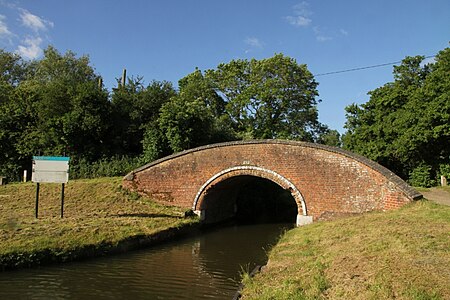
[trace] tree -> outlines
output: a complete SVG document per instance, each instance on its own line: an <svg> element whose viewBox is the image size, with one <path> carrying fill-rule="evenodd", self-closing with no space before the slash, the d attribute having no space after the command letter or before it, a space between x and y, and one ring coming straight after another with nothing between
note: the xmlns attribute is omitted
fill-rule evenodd
<svg viewBox="0 0 450 300"><path fill-rule="evenodd" d="M341 142L340 133L336 130L332 130L325 126L324 127L323 132L319 134L319 136L317 141L318 143L330 146L337 147L341 147Z"/></svg>
<svg viewBox="0 0 450 300"><path fill-rule="evenodd" d="M83 156L89 160L99 158L108 150L103 141L111 127L110 114L111 110L107 93L103 88L98 86L99 77L91 66L87 56L76 57L75 53L69 51L62 55L54 48L50 46L45 50L43 59L36 62L35 73L28 79L29 86L33 89L29 92L36 94L37 100L34 107L37 117L35 125L36 133L29 137L27 141L36 144L33 151L51 155L59 155L64 154L68 155Z"/></svg>
<svg viewBox="0 0 450 300"><path fill-rule="evenodd" d="M159 127L171 150L175 152L202 145L234 139L232 131L227 122L227 117L224 113L225 108L225 104L222 98L218 96L208 79L204 77L200 70L196 70L179 81L179 93L162 106L159 118Z"/></svg>
<svg viewBox="0 0 450 300"><path fill-rule="evenodd" d="M441 164L450 164L450 79L448 75L450 71L450 48L446 48L437 55L435 63L423 65L424 56L406 57L400 66L394 66L394 81L374 90L369 92L370 98L367 103L360 105L351 105L346 108L347 116L346 127L347 131L343 139L345 148L359 153L379 162L404 178L416 178L419 171L421 175L426 170L431 170L430 178L434 177ZM416 174L411 173L417 168Z"/></svg>
<svg viewBox="0 0 450 300"><path fill-rule="evenodd" d="M8 84L12 86L16 86L25 79L28 73L30 66L30 64L24 61L18 54L6 52L6 51L0 48L0 81Z"/></svg>
<svg viewBox="0 0 450 300"><path fill-rule="evenodd" d="M89 160L96 159L109 152L109 148L104 141L111 127L110 104L106 90L98 86L99 76L95 74L94 70L89 64L89 58L85 56L77 57L73 52L69 51L63 55L50 45L44 52L44 56L41 60L25 63L15 54L0 53L1 76L0 81L0 87L2 94L0 120L0 129L1 151L0 165L8 170L6 175L13 179L18 178L18 171L24 168L29 169L32 155L70 155L74 157L83 157Z"/></svg>
<svg viewBox="0 0 450 300"><path fill-rule="evenodd" d="M321 125L318 121L317 102L316 97L318 93L316 89L317 85L312 75L307 69L306 65L299 65L294 59L278 54L271 58L260 60L234 60L227 64L220 64L216 70L208 70L205 77L211 81L217 94L223 97L226 103L225 110L230 118L233 128L241 138L280 138L311 141L317 140Z"/></svg>
<svg viewBox="0 0 450 300"><path fill-rule="evenodd" d="M129 78L125 86L120 86L113 90L112 101L114 112L115 129L113 134L115 147L117 152L122 152L134 155L138 155L142 153L143 149L143 140L146 131L153 126L159 117L161 106L177 93L170 82L162 81L152 81L146 88L141 77L136 78Z"/></svg>

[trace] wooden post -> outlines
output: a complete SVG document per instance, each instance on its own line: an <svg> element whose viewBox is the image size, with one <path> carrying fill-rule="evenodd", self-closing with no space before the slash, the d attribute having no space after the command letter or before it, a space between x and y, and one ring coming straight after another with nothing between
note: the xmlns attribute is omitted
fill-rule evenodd
<svg viewBox="0 0 450 300"><path fill-rule="evenodd" d="M441 175L441 186L447 186L447 181L446 177Z"/></svg>
<svg viewBox="0 0 450 300"><path fill-rule="evenodd" d="M41 184L37 183L36 190L36 195L35 210L35 218L38 218L38 207L39 195L39 191L40 185Z"/></svg>
<svg viewBox="0 0 450 300"><path fill-rule="evenodd" d="M61 196L61 218L63 218L64 210L64 191L65 185L66 184L62 183Z"/></svg>

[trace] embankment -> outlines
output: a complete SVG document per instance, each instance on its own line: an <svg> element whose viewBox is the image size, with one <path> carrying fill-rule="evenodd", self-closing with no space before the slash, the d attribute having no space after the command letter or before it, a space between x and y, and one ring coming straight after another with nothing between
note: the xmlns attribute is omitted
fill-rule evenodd
<svg viewBox="0 0 450 300"><path fill-rule="evenodd" d="M192 232L198 225L197 218L185 218L183 211L177 208L163 206L122 189L120 183L122 178L103 178L90 180L75 180L68 183L65 190L64 218L60 218L60 186L56 184L42 184L40 189L39 218L35 219L35 185L31 183L8 184L0 187L0 270L3 270L76 260L109 254L123 252L160 243Z"/></svg>
<svg viewBox="0 0 450 300"><path fill-rule="evenodd" d="M450 207L427 201L417 201L398 210L386 212L375 212L328 222L320 222L291 230L284 235L270 253L267 267L253 278L244 275L243 299L450 299L450 273L448 267L450 263Z"/></svg>

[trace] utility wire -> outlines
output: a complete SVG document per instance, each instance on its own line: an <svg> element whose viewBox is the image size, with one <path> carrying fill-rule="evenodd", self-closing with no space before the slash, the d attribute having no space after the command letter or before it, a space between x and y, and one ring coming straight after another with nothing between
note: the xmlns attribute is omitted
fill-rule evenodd
<svg viewBox="0 0 450 300"><path fill-rule="evenodd" d="M401 61L395 61L397 62L393 62L375 65L363 67L361 67L350 69L343 70L330 72L317 74L313 75L315 77L329 75L343 73L356 71L374 68L385 66L387 66L397 64L403 62ZM432 58L436 56L437 55L430 55L432 56L427 56L423 58L425 59Z"/></svg>

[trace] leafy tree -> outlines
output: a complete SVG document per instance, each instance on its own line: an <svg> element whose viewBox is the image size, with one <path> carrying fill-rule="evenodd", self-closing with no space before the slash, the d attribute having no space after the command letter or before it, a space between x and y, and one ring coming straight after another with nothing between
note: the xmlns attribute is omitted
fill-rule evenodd
<svg viewBox="0 0 450 300"><path fill-rule="evenodd" d="M142 158L144 162L150 162L170 154L173 153L168 144L168 140L164 133L159 126L158 120L154 121L155 122L150 122L146 125L143 137L142 144L143 149Z"/></svg>
<svg viewBox="0 0 450 300"><path fill-rule="evenodd" d="M86 55L79 58L73 53L69 51L62 56L55 48L50 46L44 52L44 57L40 60L25 64L18 56L11 54L1 53L0 62L8 62L0 64L4 67L1 72L0 87L3 97L1 102L0 125L1 153L0 164L10 178L17 178L19 169L29 168L32 155L40 154L47 155L61 155L82 156L89 160L96 159L107 153L110 149L103 141L111 127L110 114L110 104L106 90L98 86L98 77L89 63L89 59Z"/></svg>
<svg viewBox="0 0 450 300"><path fill-rule="evenodd" d="M115 129L113 135L115 139L116 151L137 155L141 154L142 150L142 145L145 133L157 120L160 112L161 106L176 94L176 93L171 83L164 81L153 81L145 88L142 76L135 78L129 78L125 86L120 86L113 90L112 101L114 108L114 117ZM145 144L149 146L147 138Z"/></svg>
<svg viewBox="0 0 450 300"><path fill-rule="evenodd" d="M19 175L26 158L17 152L16 145L23 140L23 133L28 131L28 128L33 119L33 115L31 107L32 101L18 99L18 90L17 86L22 83L25 79L29 70L29 65L23 61L19 55L9 53L0 49L0 175L5 176L10 180L19 180Z"/></svg>
<svg viewBox="0 0 450 300"><path fill-rule="evenodd" d="M171 150L175 152L202 145L233 139L233 135L232 131L227 123L227 117L224 113L225 108L225 104L222 98L217 95L212 86L210 81L204 77L200 70L198 69L179 81L179 93L162 106L159 118L159 127L165 138Z"/></svg>
<svg viewBox="0 0 450 300"><path fill-rule="evenodd" d="M318 143L330 146L337 147L341 147L341 142L340 133L336 130L332 130L325 126L324 125L323 131L324 132L320 133L317 141Z"/></svg>
<svg viewBox="0 0 450 300"><path fill-rule="evenodd" d="M16 86L25 79L27 75L30 68L30 64L26 63L18 54L10 53L0 48L0 81L8 84L12 86Z"/></svg>
<svg viewBox="0 0 450 300"><path fill-rule="evenodd" d="M392 170L404 178L414 177L417 183L417 175L429 171L432 179L439 168L439 164L448 164L450 160L450 76L450 48L446 48L437 55L435 63L424 65L422 56L405 58L400 66L394 66L394 81L386 84L369 93L370 99L367 103L360 105L351 105L346 108L347 116L346 128L347 132L343 139L345 148L359 153L379 162Z"/></svg>
<svg viewBox="0 0 450 300"><path fill-rule="evenodd" d="M36 63L36 71L29 80L29 86L33 88L31 92L36 94L38 98L34 106L37 116L35 127L36 133L34 142L31 137L27 140L36 144L38 148L33 149L35 154L37 150L47 154L81 155L88 159L95 159L101 156L108 148L103 145L102 137L106 136L111 126L110 117L110 106L107 93L103 88L98 86L99 77L95 73L93 68L89 64L89 59L86 55L78 58L73 52L69 51L62 55L52 47L48 47L44 52L44 58Z"/></svg>
<svg viewBox="0 0 450 300"><path fill-rule="evenodd" d="M271 58L260 60L234 60L227 64L220 64L216 70L208 70L205 75L212 82L217 94L223 97L226 103L225 110L230 118L234 129L241 138L280 138L312 141L316 140L320 131L321 125L318 121L317 104L317 84L305 65L301 65L291 58L278 54Z"/></svg>

